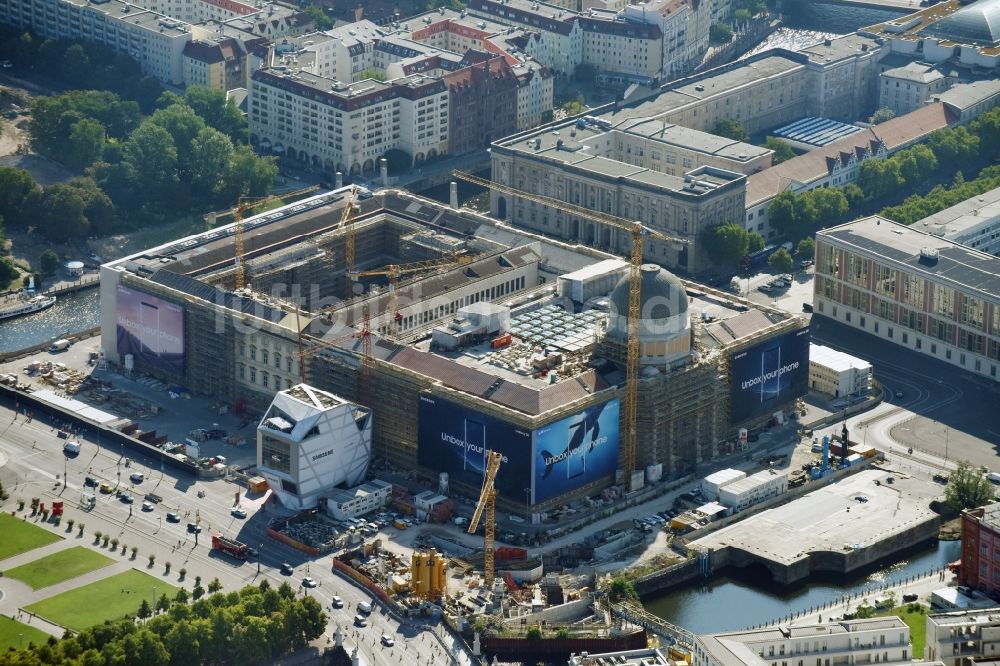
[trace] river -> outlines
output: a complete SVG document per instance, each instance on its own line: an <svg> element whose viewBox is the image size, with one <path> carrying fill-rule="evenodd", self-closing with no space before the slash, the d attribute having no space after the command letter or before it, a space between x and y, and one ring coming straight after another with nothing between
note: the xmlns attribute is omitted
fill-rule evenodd
<svg viewBox="0 0 1000 666"><path fill-rule="evenodd" d="M46 310L26 316L0 321L0 353L14 351L58 338L67 333L78 332L100 325L100 289L95 287L73 292L58 296L55 304Z"/></svg>
<svg viewBox="0 0 1000 666"><path fill-rule="evenodd" d="M912 551L895 562L851 577L814 576L807 582L791 587L762 583L754 579L753 570L730 572L712 579L706 584L680 588L644 604L648 611L697 634L733 630L768 622L784 616L840 599L844 595L855 593L944 566L960 558L960 541L946 541Z"/></svg>

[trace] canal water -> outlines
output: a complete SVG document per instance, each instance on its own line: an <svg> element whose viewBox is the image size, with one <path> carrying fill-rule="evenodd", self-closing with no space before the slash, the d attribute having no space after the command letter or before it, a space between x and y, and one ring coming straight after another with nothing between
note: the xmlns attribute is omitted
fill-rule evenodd
<svg viewBox="0 0 1000 666"><path fill-rule="evenodd" d="M90 288L60 295L54 305L46 310L29 315L0 321L0 353L14 351L59 338L65 334L77 332L99 325L100 321L100 288Z"/></svg>
<svg viewBox="0 0 1000 666"><path fill-rule="evenodd" d="M946 541L913 551L900 557L897 562L849 577L817 576L802 584L794 586L779 586L755 576L756 569L730 572L712 579L707 583L678 589L658 598L646 601L644 605L647 611L697 634L733 630L770 622L782 617L839 600L845 595L861 593L945 566L960 557L960 541Z"/></svg>

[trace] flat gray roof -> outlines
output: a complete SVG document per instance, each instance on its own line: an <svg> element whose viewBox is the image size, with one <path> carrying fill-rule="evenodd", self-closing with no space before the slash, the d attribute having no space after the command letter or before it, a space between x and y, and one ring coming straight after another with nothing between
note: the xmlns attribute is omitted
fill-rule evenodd
<svg viewBox="0 0 1000 666"><path fill-rule="evenodd" d="M1000 222L1000 187L972 197L920 220L912 225L913 228L938 236L950 238L962 233L966 230L988 222Z"/></svg>
<svg viewBox="0 0 1000 666"><path fill-rule="evenodd" d="M833 241L838 245L905 269L909 272L922 275L940 282L951 282L953 287L963 292L977 292L980 297L995 303L1000 303L1000 258L967 247L952 241L905 226L877 216L872 216L818 232L818 238ZM923 249L937 250L937 258L931 261L920 255Z"/></svg>

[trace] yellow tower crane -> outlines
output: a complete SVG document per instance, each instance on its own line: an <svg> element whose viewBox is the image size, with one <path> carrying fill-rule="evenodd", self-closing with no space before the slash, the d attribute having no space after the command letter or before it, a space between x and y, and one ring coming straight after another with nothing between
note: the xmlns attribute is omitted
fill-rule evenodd
<svg viewBox="0 0 1000 666"><path fill-rule="evenodd" d="M483 483L481 493L475 512L470 521L468 533L474 534L485 510L484 533L484 576L487 589L492 588L494 576L495 505L497 492L494 486L494 481L502 461L503 456L498 452L487 449Z"/></svg>
<svg viewBox="0 0 1000 666"><path fill-rule="evenodd" d="M624 410L625 434L625 472L627 476L626 483L630 490L636 489L632 483L632 473L635 468L637 440L636 428L640 351L639 330L641 318L641 268L644 254L644 240L647 235L658 240L676 243L689 243L686 239L670 236L648 228L639 222L596 211L549 197L528 192L459 171L453 171L454 176L466 181L513 197L517 197L565 212L574 216L590 219L629 232L631 236L627 330L627 348Z"/></svg>
<svg viewBox="0 0 1000 666"><path fill-rule="evenodd" d="M243 220L248 210L276 201L299 197L312 192L319 188L317 184L302 189L277 195L258 197L240 197L235 208L230 211L234 217L234 246L236 275L235 284L237 291L245 288L245 260L244 237L244 227Z"/></svg>
<svg viewBox="0 0 1000 666"><path fill-rule="evenodd" d="M349 273L354 271L355 259L355 250L354 215L359 209L357 202L357 188L352 186L347 196L340 223L338 228L346 228L345 249L345 261L346 269Z"/></svg>
<svg viewBox="0 0 1000 666"><path fill-rule="evenodd" d="M399 318L398 295L397 289L401 278L410 274L438 268L447 268L469 264L475 257L464 255L453 258L443 258L405 264L391 264L383 268L349 273L349 277L354 281L366 277L385 276L389 283L389 304L386 310L389 320L386 329L390 336L395 336L398 331Z"/></svg>

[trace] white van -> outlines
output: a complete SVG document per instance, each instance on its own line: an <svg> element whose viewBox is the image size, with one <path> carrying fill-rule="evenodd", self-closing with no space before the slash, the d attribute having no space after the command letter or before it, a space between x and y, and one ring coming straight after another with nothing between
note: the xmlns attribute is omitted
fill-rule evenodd
<svg viewBox="0 0 1000 666"><path fill-rule="evenodd" d="M990 472L985 476L989 481L995 484L1000 485L1000 473L994 472Z"/></svg>
<svg viewBox="0 0 1000 666"><path fill-rule="evenodd" d="M371 613L373 609L371 601L363 601L358 603L357 610L361 613L367 615Z"/></svg>

